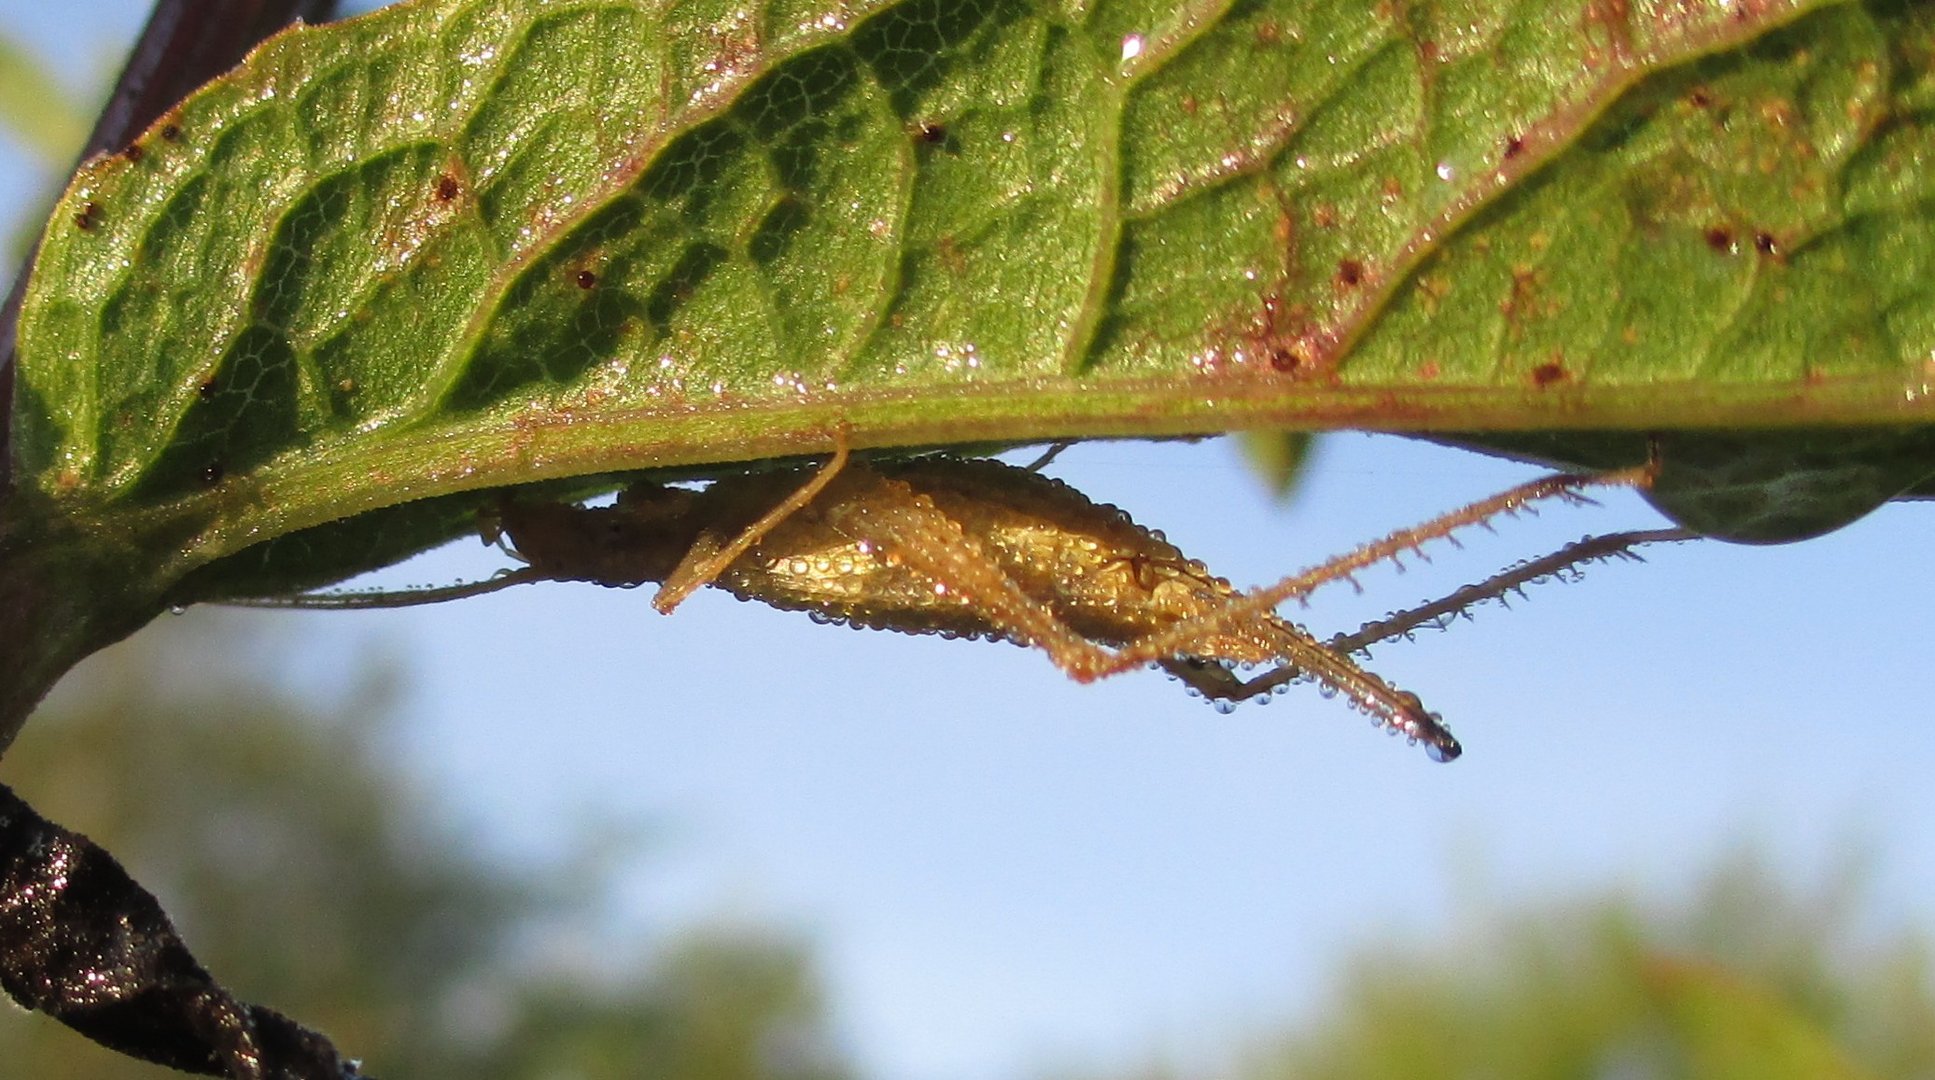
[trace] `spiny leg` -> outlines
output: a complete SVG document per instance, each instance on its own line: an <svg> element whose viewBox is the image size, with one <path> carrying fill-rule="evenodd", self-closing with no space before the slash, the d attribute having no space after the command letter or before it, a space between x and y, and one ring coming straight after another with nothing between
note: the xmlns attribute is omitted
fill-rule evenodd
<svg viewBox="0 0 1935 1080"><path fill-rule="evenodd" d="M1488 601L1501 600L1508 594L1602 560L1623 559L1644 561L1633 549L1650 544L1700 540L1702 536L1688 529L1671 528L1654 530L1638 530L1588 537L1564 546L1544 556L1519 563L1476 583L1464 586L1441 598L1367 623L1354 633L1337 635L1327 644L1352 654L1408 634L1424 626L1443 626L1446 621Z"/></svg>
<svg viewBox="0 0 1935 1080"><path fill-rule="evenodd" d="M1028 594L984 550L979 540L969 535L962 525L904 482L883 476L864 466L854 466L849 479L864 487L826 509L830 521L845 534L865 541L933 583L937 593L949 593L1005 637L1042 648L1059 667L1080 681L1090 681L1087 672L1110 661L1112 654L1067 626L1046 603Z"/></svg>
<svg viewBox="0 0 1935 1080"><path fill-rule="evenodd" d="M849 482L866 486L849 491L826 508L825 514L847 535L869 541L956 598L1004 636L1042 648L1059 668L1077 681L1087 682L1140 665L1119 663L1119 655L1070 627L1047 602L1024 591L960 524L906 484L856 466ZM1415 696L1393 688L1350 658L1323 645L1300 628L1278 623L1277 641L1283 655L1325 683L1342 691L1394 729L1431 744L1435 756L1447 761L1459 753L1456 741L1425 712ZM1174 657L1161 657L1183 678L1211 676Z"/></svg>
<svg viewBox="0 0 1935 1080"><path fill-rule="evenodd" d="M716 580L730 565L786 519L812 502L846 467L850 456L848 427L843 423L836 428L833 455L799 489L742 530L729 542L721 544L716 533L705 531L667 578L652 601L653 607L662 614L669 614L692 593Z"/></svg>
<svg viewBox="0 0 1935 1080"><path fill-rule="evenodd" d="M1402 734L1414 742L1422 742L1433 759L1444 764L1462 755L1462 746L1436 713L1427 711L1417 695L1396 688L1369 671L1359 668L1347 652L1319 642L1314 646L1329 657L1340 658L1354 674L1348 684L1338 681L1337 675L1315 675L1297 664L1286 662L1247 682L1221 663L1190 657L1169 657L1155 663L1211 702L1236 702L1267 693L1279 685L1312 677L1321 685L1343 693L1391 734ZM1365 698L1358 695L1367 691L1373 696Z"/></svg>
<svg viewBox="0 0 1935 1080"><path fill-rule="evenodd" d="M1466 585L1441 598L1364 624L1355 632L1337 635L1324 642L1329 649L1351 655L1461 614L1478 605L1592 562L1616 558L1637 558L1632 549L1649 544L1697 540L1700 535L1681 528L1624 532L1585 538L1541 557L1520 563L1475 584ZM1212 673L1202 681L1185 680L1206 695L1239 702L1307 677L1307 672L1288 662L1245 681L1217 665L1225 678L1218 679Z"/></svg>
<svg viewBox="0 0 1935 1080"><path fill-rule="evenodd" d="M1648 466L1589 476L1558 474L1535 480L1447 513L1421 525L1400 530L1272 585L1255 591L1217 611L1177 623L1166 630L1141 639L1118 653L1115 662L1121 670L1173 656L1190 654L1192 643L1229 625L1262 616L1288 600L1301 598L1328 583L1352 579L1356 572L1411 551L1421 553L1423 544L1446 538L1459 529L1484 524L1502 514L1514 513L1533 503L1554 498L1575 502L1587 501L1578 489L1594 486L1642 486L1650 481L1652 469Z"/></svg>
<svg viewBox="0 0 1935 1080"><path fill-rule="evenodd" d="M1357 571L1409 551L1420 552L1424 543L1450 536L1457 529L1479 524L1547 498L1586 501L1577 489L1588 486L1649 484L1655 469L1650 465L1596 476L1555 475L1536 480L1450 512L1420 526L1405 529L1233 602L1221 610L1185 620L1126 646L1090 677L1098 677L1150 662L1158 663L1204 693L1220 695L1244 685L1231 674L1227 681L1177 659L1199 652L1196 643L1233 623L1264 618L1287 599L1300 598L1329 582L1349 579ZM1439 760L1451 760L1461 751L1457 742L1415 695L1393 687L1352 660L1347 653L1312 641L1314 648L1285 649L1281 682L1305 675L1346 695L1355 706L1411 737L1425 742ZM1251 696L1270 688L1268 684L1250 691Z"/></svg>

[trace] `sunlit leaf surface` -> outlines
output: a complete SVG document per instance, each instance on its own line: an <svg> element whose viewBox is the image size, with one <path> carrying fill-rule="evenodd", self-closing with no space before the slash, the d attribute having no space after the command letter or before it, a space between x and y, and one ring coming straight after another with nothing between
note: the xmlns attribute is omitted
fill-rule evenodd
<svg viewBox="0 0 1935 1080"><path fill-rule="evenodd" d="M1935 15L1927 5L1770 0L1213 2L422 0L330 27L289 31L78 178L51 221L20 328L14 537L66 535L114 552L76 559L152 600L202 566L270 592L383 560L463 528L475 493L506 484L648 469L702 473L760 459L824 451L844 423L861 449L1279 427L1359 426L1433 432L1578 465L1638 461L1650 430L1814 427L1804 435L1684 436L1655 498L1682 521L1737 539L1784 539L1834 527L1924 479L1934 337Z"/></svg>

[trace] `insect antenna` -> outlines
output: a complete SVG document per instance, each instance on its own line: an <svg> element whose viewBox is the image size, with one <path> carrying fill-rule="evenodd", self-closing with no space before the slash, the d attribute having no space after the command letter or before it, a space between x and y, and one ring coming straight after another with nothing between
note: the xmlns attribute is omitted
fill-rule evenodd
<svg viewBox="0 0 1935 1080"><path fill-rule="evenodd" d="M517 585L544 580L549 576L531 567L503 570L488 579L432 588L335 593L306 593L287 596L223 598L206 602L228 607L277 608L308 610L356 610L402 608L439 603L493 593Z"/></svg>

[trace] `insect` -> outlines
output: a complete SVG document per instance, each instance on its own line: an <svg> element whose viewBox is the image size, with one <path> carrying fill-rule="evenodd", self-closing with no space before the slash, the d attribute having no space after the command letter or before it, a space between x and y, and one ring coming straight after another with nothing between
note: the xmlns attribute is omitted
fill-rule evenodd
<svg viewBox="0 0 1935 1080"><path fill-rule="evenodd" d="M615 587L660 584L652 606L666 614L704 585L829 621L910 633L1002 640L1041 648L1059 668L1082 683L1153 663L1212 701L1242 701L1295 681L1314 681L1444 762L1460 756L1460 742L1417 697L1363 668L1353 654L1546 576L1650 542L1686 538L1673 530L1603 537L1521 566L1446 598L1325 642L1276 613L1276 607L1380 562L1544 499L1582 501L1586 486L1644 484L1645 468L1594 476L1550 475L1384 538L1257 592L1244 594L1123 513L1038 472L987 459L934 456L866 463L849 454L843 434L826 464L721 478L702 490L640 482L603 508L508 498L484 526L485 539L504 541L527 566L491 581L397 597L296 598L299 606L389 606L447 599L537 580L582 580ZM1258 666L1268 669L1246 680L1238 670Z"/></svg>

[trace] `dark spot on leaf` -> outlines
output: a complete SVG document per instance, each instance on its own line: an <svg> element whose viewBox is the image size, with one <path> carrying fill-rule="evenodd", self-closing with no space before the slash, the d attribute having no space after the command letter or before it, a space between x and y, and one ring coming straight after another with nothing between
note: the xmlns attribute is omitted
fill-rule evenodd
<svg viewBox="0 0 1935 1080"><path fill-rule="evenodd" d="M1563 364L1557 361L1552 361L1535 366L1531 372L1531 377L1535 386L1542 388L1565 381L1569 378L1569 373Z"/></svg>
<svg viewBox="0 0 1935 1080"><path fill-rule="evenodd" d="M948 134L944 125L930 121L923 121L917 127L916 134L920 141L934 146L945 142Z"/></svg>
<svg viewBox="0 0 1935 1080"><path fill-rule="evenodd" d="M1517 135L1513 135L1506 138L1503 149L1503 159L1507 161L1512 160L1522 154L1525 148L1525 144L1523 138Z"/></svg>
<svg viewBox="0 0 1935 1080"><path fill-rule="evenodd" d="M217 394L217 386L213 380L201 382L197 389L197 393L200 400L205 402L213 400Z"/></svg>
<svg viewBox="0 0 1935 1080"><path fill-rule="evenodd" d="M1353 259L1344 259L1339 262L1336 277L1339 284L1348 288L1353 288L1361 284L1364 276L1365 268L1361 261Z"/></svg>
<svg viewBox="0 0 1935 1080"><path fill-rule="evenodd" d="M74 225L83 230L91 230L100 223L101 209L98 203L90 201L83 205L82 209L73 215Z"/></svg>
<svg viewBox="0 0 1935 1080"><path fill-rule="evenodd" d="M1778 239L1772 234L1764 230L1758 230L1754 236L1754 245L1757 252L1764 256L1777 258L1782 254Z"/></svg>
<svg viewBox="0 0 1935 1080"><path fill-rule="evenodd" d="M579 289L589 290L596 286L598 280L597 275L590 270L581 270L575 275L574 280Z"/></svg>
<svg viewBox="0 0 1935 1080"><path fill-rule="evenodd" d="M1704 110L1713 106L1713 97L1709 89L1703 86L1696 86L1688 93L1687 100L1693 107Z"/></svg>
<svg viewBox="0 0 1935 1080"><path fill-rule="evenodd" d="M460 183L455 176L446 173L439 177L436 189L436 196L439 201L448 203L456 199L461 191Z"/></svg>
<svg viewBox="0 0 1935 1080"><path fill-rule="evenodd" d="M1707 229L1703 236L1708 247L1716 252L1732 254L1735 250L1735 238L1732 230L1722 227L1717 226Z"/></svg>
<svg viewBox="0 0 1935 1080"><path fill-rule="evenodd" d="M1307 369L1311 364L1311 360L1300 347L1289 343L1275 343L1268 348L1268 358L1271 366L1274 370L1285 373L1295 373Z"/></svg>
<svg viewBox="0 0 1935 1080"><path fill-rule="evenodd" d="M211 485L219 484L225 475L225 470L220 462L211 462L200 469L199 478L204 484Z"/></svg>
<svg viewBox="0 0 1935 1080"><path fill-rule="evenodd" d="M1258 23L1255 30L1255 41L1257 45L1266 47L1278 45L1282 43L1284 36L1281 24L1276 19L1267 19Z"/></svg>
<svg viewBox="0 0 1935 1080"><path fill-rule="evenodd" d="M131 143L123 150L122 155L129 163L139 163L145 156L145 149L138 143Z"/></svg>
<svg viewBox="0 0 1935 1080"><path fill-rule="evenodd" d="M182 131L178 125L171 123L161 128L159 133L161 138L166 141L173 142L179 141L182 136Z"/></svg>

